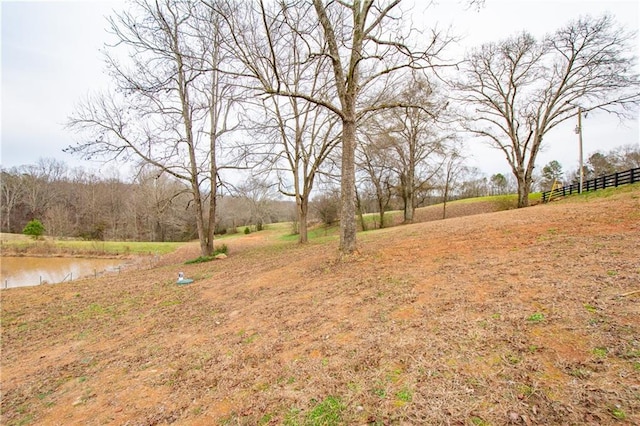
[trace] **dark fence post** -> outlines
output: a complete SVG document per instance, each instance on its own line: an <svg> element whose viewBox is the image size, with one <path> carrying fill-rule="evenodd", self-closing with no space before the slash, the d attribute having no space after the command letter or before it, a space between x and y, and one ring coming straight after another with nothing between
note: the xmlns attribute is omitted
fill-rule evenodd
<svg viewBox="0 0 640 426"><path fill-rule="evenodd" d="M614 178L614 186L617 187L618 185L619 178L619 174L620 173L616 172Z"/></svg>

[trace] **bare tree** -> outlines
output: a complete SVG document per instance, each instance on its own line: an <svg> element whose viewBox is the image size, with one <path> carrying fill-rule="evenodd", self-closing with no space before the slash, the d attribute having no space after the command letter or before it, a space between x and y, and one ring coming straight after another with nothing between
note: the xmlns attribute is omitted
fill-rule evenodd
<svg viewBox="0 0 640 426"><path fill-rule="evenodd" d="M446 211L447 203L450 197L451 190L455 187L459 180L466 170L466 167L464 163L465 158L462 156L458 147L453 147L452 149L448 150L444 164L444 180L442 185L443 207L443 213L442 218L446 220Z"/></svg>
<svg viewBox="0 0 640 426"><path fill-rule="evenodd" d="M477 167L469 167L464 169L461 183L458 192L458 198L472 198L490 195L489 186L487 178Z"/></svg>
<svg viewBox="0 0 640 426"><path fill-rule="evenodd" d="M393 189L395 185L394 174L392 166L395 162L394 154L391 145L391 140L383 134L380 135L378 126L375 120L368 120L360 134L362 139L358 145L356 156L358 169L362 171L364 175L362 180L367 182L373 187L373 191L376 201L376 205L379 217L380 228L384 227L385 223L384 218L385 212L388 208L393 194Z"/></svg>
<svg viewBox="0 0 640 426"><path fill-rule="evenodd" d="M111 30L118 40L117 45L128 49L130 63L119 63L114 53L106 56L118 91L92 97L79 106L69 121L69 126L82 134L83 140L67 150L88 157L102 157L108 160L134 160L151 165L163 172L188 184L191 192L197 231L202 255L209 255L213 252L216 200L219 170L217 154L221 137L230 130L228 118L234 101L233 88L221 70L230 60L223 56L221 47L224 36L218 17L197 1L162 0L158 1L136 0L133 11L121 13L110 19Z"/></svg>
<svg viewBox="0 0 640 426"><path fill-rule="evenodd" d="M288 177L278 173L279 190L285 195L294 197L296 201L299 236L299 242L304 243L308 241L308 227L309 203L317 176L325 165L326 160L338 143L340 134L337 121L333 115L314 104L297 98L287 98L284 102L290 105L292 114L284 117L282 108L274 108L282 150L274 158L277 162L276 171L286 170ZM275 103L279 102L274 98Z"/></svg>
<svg viewBox="0 0 640 426"><path fill-rule="evenodd" d="M482 138L504 153L518 183L518 207L528 206L536 158L546 134L560 123L576 115L579 108L583 111L600 110L617 114L624 119L640 104L640 78L634 70L636 60L631 45L634 35L617 26L609 15L597 18L585 17L572 22L541 40L537 40L527 32L500 42L486 44L470 53L464 72L464 78L457 86L463 93L462 100L469 106L469 114L461 121L466 130Z"/></svg>
<svg viewBox="0 0 640 426"><path fill-rule="evenodd" d="M394 151L396 160L393 167L398 177L398 192L403 202L404 208L404 222L409 223L413 222L414 213L418 203L417 196L418 192L428 192L432 180L441 169L445 161L446 146L452 138L451 134L442 131L439 127L438 118L446 106L445 102L437 100L430 86L426 80L417 79L412 82L409 87L402 95L402 103L409 106L387 110L381 117L385 120L386 131Z"/></svg>
<svg viewBox="0 0 640 426"><path fill-rule="evenodd" d="M640 144L635 145L625 145L618 148L614 150L613 154L616 158L617 170L622 171L627 170L633 168L640 168Z"/></svg>
<svg viewBox="0 0 640 426"><path fill-rule="evenodd" d="M291 2L280 2L270 10L262 0L258 5L248 4L244 13L231 16L222 10L234 36L236 56L244 62L242 74L252 77L257 84L255 88L265 94L300 98L326 108L338 117L341 124L341 184L340 249L343 254L353 253L356 248L355 157L357 123L368 114L398 105L385 102L390 91L399 91L401 78L407 71L431 67L448 40L436 32L428 36L414 34L405 26L404 13L399 6L400 0L355 0L351 2L325 2L321 0L299 0ZM308 47L305 56L301 58L304 62L330 59L332 71L330 91L319 96L304 87L293 90L291 85L284 84L287 76L281 74L276 64L283 60L295 61L286 40L279 37L279 29L285 25L294 26ZM303 10L300 23L287 21L288 14L282 11L292 8ZM417 39L425 46L419 48L411 43ZM307 25L314 22L320 25Z"/></svg>
<svg viewBox="0 0 640 426"><path fill-rule="evenodd" d="M142 239L152 241L165 241L179 239L181 234L189 234L185 230L185 210L184 206L188 204L190 189L185 183L156 168L144 166L136 178L133 194L135 199L131 201L131 209L134 213L130 220L139 225L140 229L136 232Z"/></svg>
<svg viewBox="0 0 640 426"><path fill-rule="evenodd" d="M22 201L26 187L23 185L19 170L16 168L6 169L2 168L0 171L0 187L1 201L0 205L1 209L2 225L2 231L11 233L18 230L12 228L12 219L15 207Z"/></svg>
<svg viewBox="0 0 640 426"><path fill-rule="evenodd" d="M501 195L507 193L508 183L507 178L501 173L496 173L490 177L489 181L491 186L491 195Z"/></svg>
<svg viewBox="0 0 640 426"><path fill-rule="evenodd" d="M242 146L255 173L276 176L279 192L295 199L296 205L299 243L307 243L308 236L309 203L318 174L321 173L327 159L340 140L340 127L336 116L327 109L300 97L270 96L259 100L257 113L252 107L246 117L251 126L253 142L242 141ZM305 91L315 98L326 98L328 94L331 68L328 58L312 61L306 61L311 52L303 34L311 35L318 25L304 16L308 10L301 8L290 8L273 5L278 13L283 15L283 25L277 29L277 38L287 45L291 58L283 57L273 64L273 71L277 72L286 91L294 93Z"/></svg>
<svg viewBox="0 0 640 426"><path fill-rule="evenodd" d="M242 184L238 188L238 192L237 197L245 201L246 208L244 213L247 217L247 224L251 224L255 225L257 231L261 231L266 223L270 222L270 212L271 202L275 199L276 195L274 189L274 185L270 184L259 178L251 176Z"/></svg>
<svg viewBox="0 0 640 426"><path fill-rule="evenodd" d="M28 219L42 219L46 210L52 203L57 195L55 190L56 188L51 184L61 179L66 172L66 166L63 162L50 158L40 158L36 164L22 166L20 169L21 175L20 179L22 187L22 201L28 210Z"/></svg>

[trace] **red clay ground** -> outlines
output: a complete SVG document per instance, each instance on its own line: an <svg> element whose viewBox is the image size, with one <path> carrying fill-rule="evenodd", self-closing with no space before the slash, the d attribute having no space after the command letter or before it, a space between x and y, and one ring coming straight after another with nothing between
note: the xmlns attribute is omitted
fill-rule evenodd
<svg viewBox="0 0 640 426"><path fill-rule="evenodd" d="M180 263L198 255L194 245L168 256L155 269L55 285L2 291L2 424L118 425L415 424L493 425L510 424L640 424L640 251L640 189L631 192L589 201L567 201L521 209L405 226L359 234L359 254L339 261L336 240L329 238L303 246L279 240L275 232L265 231L226 242L231 250L229 259L189 266ZM179 270L196 282L185 287L174 284Z"/></svg>

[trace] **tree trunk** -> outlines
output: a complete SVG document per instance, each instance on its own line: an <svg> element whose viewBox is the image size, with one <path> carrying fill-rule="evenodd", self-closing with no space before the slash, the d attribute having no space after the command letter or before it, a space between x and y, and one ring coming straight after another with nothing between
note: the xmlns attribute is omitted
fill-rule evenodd
<svg viewBox="0 0 640 426"><path fill-rule="evenodd" d="M376 193L377 201L379 212L379 216L380 224L379 228L382 229L384 226L384 219L385 207L384 194L381 188L381 187L380 182L376 183Z"/></svg>
<svg viewBox="0 0 640 426"><path fill-rule="evenodd" d="M218 103L222 102L220 94L220 84L221 86L219 71L214 70L211 77L209 108L210 129L209 142L209 171L211 183L208 218L208 224L206 232L206 254L203 256L211 256L214 252L214 243L216 223L217 200L218 173L216 152L217 146L219 126L221 120L219 107ZM216 22L215 24L213 50L211 53L211 63L215 68L220 64L219 49L219 39L220 33ZM224 118L222 121L224 126Z"/></svg>
<svg viewBox="0 0 640 426"><path fill-rule="evenodd" d="M446 206L448 199L449 189L451 178L452 171L451 169L453 166L453 161L452 159L447 170L446 178L443 197L443 215L442 220L446 219Z"/></svg>
<svg viewBox="0 0 640 426"><path fill-rule="evenodd" d="M357 210L358 218L359 218L362 231L366 231L367 229L366 223L364 218L361 200L358 193L357 188L356 187L355 191L357 206Z"/></svg>
<svg viewBox="0 0 640 426"><path fill-rule="evenodd" d="M153 235L153 241L164 241L161 236L162 231L161 230L161 226L162 226L159 219L156 219L155 224Z"/></svg>
<svg viewBox="0 0 640 426"><path fill-rule="evenodd" d="M206 249L207 253L206 256L211 256L214 252L215 224L216 204L216 190L212 189L210 196L209 214L208 225L206 231ZM215 182L215 179L212 180Z"/></svg>
<svg viewBox="0 0 640 426"><path fill-rule="evenodd" d="M445 188L443 202L443 214L442 218L443 220L446 219L446 208L448 196L448 181L445 185Z"/></svg>
<svg viewBox="0 0 640 426"><path fill-rule="evenodd" d="M308 226L307 222L308 216L308 197L298 197L297 208L298 221L299 233L299 243L303 244L308 242Z"/></svg>
<svg viewBox="0 0 640 426"><path fill-rule="evenodd" d="M208 256L213 252L209 252L208 246L208 242L206 236L206 232L204 222L203 205L201 196L200 191L198 187L197 182L192 182L192 188L194 195L194 204L196 212L196 225L200 248L200 252L201 256Z"/></svg>
<svg viewBox="0 0 640 426"><path fill-rule="evenodd" d="M355 252L356 248L355 173L356 121L357 115L356 111L359 89L359 65L362 58L363 43L366 35L365 29L370 3L363 4L357 0L347 7L351 9L353 16L353 23L349 64L344 69L341 59L340 44L336 38L336 32L326 12L327 4L320 0L313 0L313 4L324 33L331 59L334 72L335 83L341 105L342 136L341 192L340 235L340 250L344 256Z"/></svg>
<svg viewBox="0 0 640 426"><path fill-rule="evenodd" d="M355 118L345 118L343 121L341 179L341 204L340 227L340 249L343 254L352 254L356 249L355 184L355 156L356 134L356 127Z"/></svg>
<svg viewBox="0 0 640 426"><path fill-rule="evenodd" d="M529 198L528 198L530 190L530 185L523 176L517 176L518 192L518 202L517 207L520 208L529 206Z"/></svg>
<svg viewBox="0 0 640 426"><path fill-rule="evenodd" d="M414 219L414 210L415 212L414 203L414 196L413 191L410 190L407 194L405 203L404 220L405 223L412 223Z"/></svg>
<svg viewBox="0 0 640 426"><path fill-rule="evenodd" d="M406 179L405 186L403 190L404 214L404 223L412 223L414 214L414 194L412 189L413 181L412 179Z"/></svg>
<svg viewBox="0 0 640 426"><path fill-rule="evenodd" d="M214 243L216 223L217 198L218 172L217 167L216 152L217 138L216 133L217 121L215 121L214 108L215 107L211 106L211 118L212 122L211 126L210 147L210 175L211 183L208 218L208 225L206 230L205 247L206 254L203 253L203 256L211 256L214 252Z"/></svg>

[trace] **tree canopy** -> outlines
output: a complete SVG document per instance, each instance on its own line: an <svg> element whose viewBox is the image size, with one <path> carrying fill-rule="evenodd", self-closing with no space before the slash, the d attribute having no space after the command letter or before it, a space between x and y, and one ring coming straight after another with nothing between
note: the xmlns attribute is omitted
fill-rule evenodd
<svg viewBox="0 0 640 426"><path fill-rule="evenodd" d="M540 40L525 32L498 42L484 44L471 52L463 69L463 76L456 84L460 94L457 99L469 107L461 122L465 130L482 139L503 152L518 183L519 207L527 206L536 160L546 134L561 123L575 116L579 111L602 111L628 118L636 109L640 102L640 77L635 68L635 57L630 54L634 35L617 25L611 16L581 17Z"/></svg>

